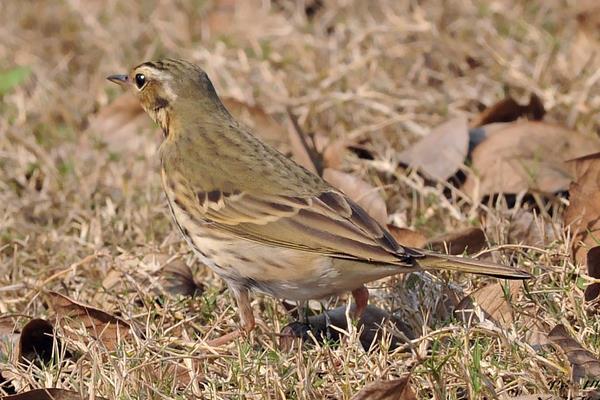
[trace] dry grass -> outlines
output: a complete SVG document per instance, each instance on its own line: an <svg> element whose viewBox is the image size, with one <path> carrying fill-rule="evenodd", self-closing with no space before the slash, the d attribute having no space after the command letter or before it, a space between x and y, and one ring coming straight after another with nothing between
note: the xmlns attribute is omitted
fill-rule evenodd
<svg viewBox="0 0 600 400"><path fill-rule="evenodd" d="M507 330L483 323L463 324L450 316L440 317L445 299L440 293L444 286L468 293L485 281L468 276L452 276L452 283L396 278L374 284L374 303L403 317L420 336L407 351L364 353L354 334L340 347L324 345L286 353L277 349L275 335L290 319L275 299L257 295L253 305L259 317L259 327L249 340L214 351L203 346L203 339L234 329L237 313L222 281L201 266L194 266L207 290L200 298L157 296L152 288L158 286L154 273L170 255L179 255L191 266L195 262L167 219L157 171L156 142L151 125L141 123L126 131L104 132L88 129L91 119L120 93L104 77L161 55L185 57L204 66L221 94L261 106L278 118L290 106L307 132L366 140L376 160L366 161L347 155L343 168L381 186L392 220L431 235L482 223L492 247L511 243L512 218L518 213L501 202L486 206L471 203L458 193L448 202L441 186L429 187L417 175L400 169L395 154L436 125L459 113L474 114L503 97L507 87L520 99L535 91L548 109L548 117L593 136L599 128L598 59L582 62L574 48L577 24L573 1L540 2L455 0L440 1L326 1L314 16L306 16L302 2L263 2L258 6L183 0L171 2L66 1L5 1L0 2L0 71L24 65L32 71L26 80L4 96L0 117L0 313L47 317L40 291L55 290L138 323L141 331L112 353L96 342L70 358L58 355L54 363L41 370L5 365L31 387L58 386L112 398L333 398L347 399L368 383L413 371L413 384L420 398L494 398L533 393L554 393L562 397L570 396L568 361L550 347L532 347L525 339L525 313L551 326L561 322L578 332L577 338L596 354L600 351L597 317L584 311L581 279L568 257L570 240L561 233L562 202L556 200L538 219L557 232L550 241L533 247L507 246L495 256L514 261L537 276L524 295L512 300L517 310L525 310ZM184 359L197 373L191 384L183 386L173 378L173 363Z"/></svg>

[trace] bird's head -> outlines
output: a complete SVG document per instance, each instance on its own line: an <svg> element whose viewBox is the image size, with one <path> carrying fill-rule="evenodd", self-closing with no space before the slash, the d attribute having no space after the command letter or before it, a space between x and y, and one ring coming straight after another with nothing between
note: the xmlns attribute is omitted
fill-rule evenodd
<svg viewBox="0 0 600 400"><path fill-rule="evenodd" d="M205 118L226 112L216 93L214 88L206 73L199 67L185 60L167 59L145 62L133 68L129 74L117 74L108 76L107 79L122 86L132 88L139 100L143 108L168 136L170 127L176 118Z"/></svg>

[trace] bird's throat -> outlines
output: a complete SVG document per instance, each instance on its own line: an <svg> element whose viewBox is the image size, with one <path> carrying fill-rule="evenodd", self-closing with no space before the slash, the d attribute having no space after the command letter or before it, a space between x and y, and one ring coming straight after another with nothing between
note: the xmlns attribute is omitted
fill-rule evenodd
<svg viewBox="0 0 600 400"><path fill-rule="evenodd" d="M170 120L168 107L158 107L153 110L153 116L155 121L161 128L163 132L164 137L166 138L169 136L170 130L169 128Z"/></svg>

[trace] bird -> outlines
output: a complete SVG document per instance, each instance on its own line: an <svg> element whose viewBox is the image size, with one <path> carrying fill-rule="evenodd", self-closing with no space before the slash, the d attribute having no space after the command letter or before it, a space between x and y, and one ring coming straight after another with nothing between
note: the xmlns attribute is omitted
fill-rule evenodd
<svg viewBox="0 0 600 400"><path fill-rule="evenodd" d="M201 261L225 281L238 306L240 327L212 341L212 345L220 345L249 334L256 327L249 292L255 290L278 298L304 303L351 291L355 304L355 316L359 317L367 307L369 294L365 284L391 275L428 270L451 270L508 279L529 279L531 274L517 268L469 258L447 255L400 245L390 233L353 200L318 176L262 141L233 117L223 104L206 72L196 64L180 59L166 58L139 64L126 74L109 75L107 79L133 91L145 111L162 130L163 136L159 149L161 181L173 223Z"/></svg>

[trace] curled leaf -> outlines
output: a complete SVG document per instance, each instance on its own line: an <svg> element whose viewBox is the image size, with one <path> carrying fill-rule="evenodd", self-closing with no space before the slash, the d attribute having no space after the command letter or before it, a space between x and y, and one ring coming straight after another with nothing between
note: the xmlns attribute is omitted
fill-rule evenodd
<svg viewBox="0 0 600 400"><path fill-rule="evenodd" d="M571 337L564 325L560 324L552 329L547 337L564 352L572 366L572 376L574 381L578 381L585 378L597 379L600 375L600 362L595 355L581 346L580 343Z"/></svg>
<svg viewBox="0 0 600 400"><path fill-rule="evenodd" d="M532 93L530 97L529 104L525 105L521 105L511 97L507 97L487 108L475 118L471 123L471 127L478 127L492 123L503 122L511 122L523 117L532 120L541 120L545 114L545 110L541 101L537 95Z"/></svg>
<svg viewBox="0 0 600 400"><path fill-rule="evenodd" d="M462 189L473 198L478 200L485 196L502 193L511 194L527 191L551 194L566 190L571 182L571 174L565 163L566 160L594 151L600 150L600 140L590 135L585 135L560 126L541 122L517 121L495 129L493 133L474 149L472 156L472 169Z"/></svg>
<svg viewBox="0 0 600 400"><path fill-rule="evenodd" d="M54 329L51 323L43 319L31 319L23 328L19 339L18 350L18 359L21 361L26 360L30 362L38 360L45 364L51 360L52 353L55 340Z"/></svg>
<svg viewBox="0 0 600 400"><path fill-rule="evenodd" d="M47 293L48 302L55 313L58 324L63 328L67 336L75 340L82 339L81 330L94 339L99 341L110 351L114 351L117 347L120 341L129 334L131 328L130 324L117 317L97 308L81 303L59 293L51 291Z"/></svg>
<svg viewBox="0 0 600 400"><path fill-rule="evenodd" d="M400 378L392 380L375 382L369 385L364 388L354 396L353 396L351 400L416 400L417 398L415 393L410 384L410 373Z"/></svg>
<svg viewBox="0 0 600 400"><path fill-rule="evenodd" d="M485 233L479 228L471 227L458 231L449 233L435 237L426 242L425 246L439 252L456 255L465 254L463 253L471 254L475 253L486 247L486 240Z"/></svg>
<svg viewBox="0 0 600 400"><path fill-rule="evenodd" d="M398 155L399 161L405 165L418 169L428 177L435 180L445 181L456 173L463 163L468 152L469 134L466 117L461 116L448 121L443 124L436 127L426 136L410 147L406 149Z"/></svg>
<svg viewBox="0 0 600 400"><path fill-rule="evenodd" d="M568 161L575 180L569 186L569 196L570 203L564 214L564 221L565 227L569 227L574 238L572 250L574 258L579 264L584 265L586 261L587 253L590 248L600 245L600 153L596 153Z"/></svg>

